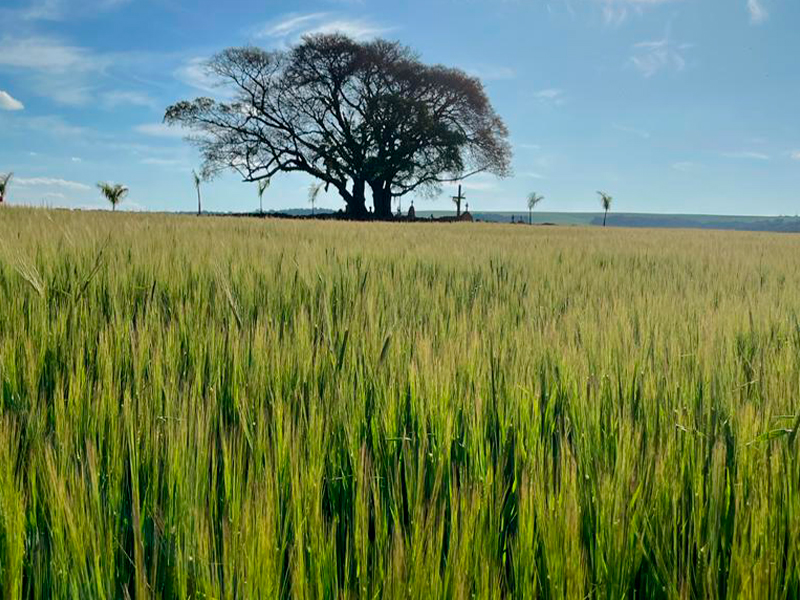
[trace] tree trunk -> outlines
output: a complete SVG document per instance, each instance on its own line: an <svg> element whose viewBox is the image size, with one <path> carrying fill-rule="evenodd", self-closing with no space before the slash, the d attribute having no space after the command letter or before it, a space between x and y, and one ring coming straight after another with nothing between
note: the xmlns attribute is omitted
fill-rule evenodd
<svg viewBox="0 0 800 600"><path fill-rule="evenodd" d="M198 216L200 216L202 211L201 208L201 196L199 188L197 191L198 203Z"/></svg>
<svg viewBox="0 0 800 600"><path fill-rule="evenodd" d="M376 218L383 220L390 220L392 217L392 199L391 188L386 184L381 182L374 185L371 185Z"/></svg>
<svg viewBox="0 0 800 600"><path fill-rule="evenodd" d="M604 227L606 227L607 213L609 212L606 210L604 214L603 228Z"/></svg>
<svg viewBox="0 0 800 600"><path fill-rule="evenodd" d="M532 225L532 210L529 209L529 225Z"/></svg>
<svg viewBox="0 0 800 600"><path fill-rule="evenodd" d="M364 219L367 217L366 203L366 197L365 193L366 183L362 180L354 180L352 192L348 194L349 198L345 198L346 204L346 210L347 214L355 218Z"/></svg>

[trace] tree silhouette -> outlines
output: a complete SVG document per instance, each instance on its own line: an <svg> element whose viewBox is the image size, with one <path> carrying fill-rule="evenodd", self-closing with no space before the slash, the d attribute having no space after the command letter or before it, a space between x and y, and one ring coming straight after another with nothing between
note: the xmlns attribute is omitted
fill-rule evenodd
<svg viewBox="0 0 800 600"><path fill-rule="evenodd" d="M603 227L607 226L606 225L607 215L612 203L613 197L605 192L600 191L596 192L601 196L601 203L604 210L604 216Z"/></svg>
<svg viewBox="0 0 800 600"><path fill-rule="evenodd" d="M280 172L304 172L337 191L344 200L348 214L366 218L365 190L371 188L377 218L391 218L392 200L412 192L436 193L442 183L459 180L480 172L509 175L511 154L507 129L494 110L480 81L457 69L425 65L410 48L383 40L359 42L339 34L306 36L300 44L285 51L266 51L255 47L233 48L219 53L208 64L209 72L232 90L234 99L228 103L206 98L180 102L166 109L165 122L190 128L203 155L207 172L214 173L233 168L247 181L265 180Z"/></svg>
<svg viewBox="0 0 800 600"><path fill-rule="evenodd" d="M196 189L198 204L198 211L197 213L199 217L202 213L201 202L201 185L204 179L203 177L194 170L192 170L192 174L194 185Z"/></svg>
<svg viewBox="0 0 800 600"><path fill-rule="evenodd" d="M529 225L532 225L532 212L535 208L545 197L538 195L535 191L528 195L527 204L529 212Z"/></svg>
<svg viewBox="0 0 800 600"><path fill-rule="evenodd" d="M0 175L0 204L4 203L7 199L7 194L8 188L13 177L13 173L10 172L4 175Z"/></svg>
<svg viewBox="0 0 800 600"><path fill-rule="evenodd" d="M257 182L257 189L259 200L259 210L260 214L263 214L263 196L266 191L269 187L271 183L270 178L262 179Z"/></svg>
<svg viewBox="0 0 800 600"><path fill-rule="evenodd" d="M103 197L112 205L112 211L115 211L117 205L123 201L128 192L128 188L120 184L113 184L105 182L97 183Z"/></svg>

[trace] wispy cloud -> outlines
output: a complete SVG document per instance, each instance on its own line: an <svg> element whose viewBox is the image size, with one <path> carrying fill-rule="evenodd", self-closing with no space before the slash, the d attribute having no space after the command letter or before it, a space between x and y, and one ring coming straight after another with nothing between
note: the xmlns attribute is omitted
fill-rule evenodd
<svg viewBox="0 0 800 600"><path fill-rule="evenodd" d="M187 85L196 89L207 92L215 92L217 89L216 81L207 71L206 66L207 58L199 57L195 57L190 59L174 73L176 78Z"/></svg>
<svg viewBox="0 0 800 600"><path fill-rule="evenodd" d="M647 9L659 5L681 0L595 0L601 5L603 18L606 24L613 25L620 25L626 21L631 14L641 14Z"/></svg>
<svg viewBox="0 0 800 600"><path fill-rule="evenodd" d="M353 18L332 12L315 12L313 13L289 13L267 23L258 28L254 34L259 38L268 38L278 42L289 43L295 42L305 35L320 34L341 33L356 39L369 39L390 32L393 28L382 25L364 17Z"/></svg>
<svg viewBox="0 0 800 600"><path fill-rule="evenodd" d="M21 102L13 97L5 91L0 90L0 110L15 111L23 110L24 106Z"/></svg>
<svg viewBox="0 0 800 600"><path fill-rule="evenodd" d="M170 169L174 169L179 168L183 170L188 170L190 167L186 160L180 159L161 158L153 157L147 157L140 161L141 164L149 166L153 166Z"/></svg>
<svg viewBox="0 0 800 600"><path fill-rule="evenodd" d="M93 78L104 71L111 63L111 58L98 56L86 49L66 43L56 38L36 36L20 38L5 35L0 41L0 69L19 73L37 95L47 97L61 104L77 106L88 104L92 99Z"/></svg>
<svg viewBox="0 0 800 600"><path fill-rule="evenodd" d="M763 153L750 151L739 151L737 152L731 152L723 153L723 156L727 158L738 159L744 159L765 161L770 160L771 157L768 155Z"/></svg>
<svg viewBox="0 0 800 600"><path fill-rule="evenodd" d="M6 35L0 41L0 67L9 67L33 70L42 70L57 74L93 71L102 69L110 63L110 58L101 59L86 49L66 43L58 38L41 36L21 37L15 37Z"/></svg>
<svg viewBox="0 0 800 600"><path fill-rule="evenodd" d="M122 106L136 106L150 108L157 108L158 104L155 99L145 93L136 91L127 91L117 90L103 93L101 96L101 103L105 108L112 109Z"/></svg>
<svg viewBox="0 0 800 600"><path fill-rule="evenodd" d="M644 77L649 78L664 70L672 70L679 73L685 69L687 62L684 56L685 52L693 47L693 44L677 43L671 40L668 28L663 39L658 40L641 42L634 45L634 52L629 61Z"/></svg>
<svg viewBox="0 0 800 600"><path fill-rule="evenodd" d="M134 131L141 134L153 137L168 138L183 138L190 134L186 129L176 126L171 126L161 123L147 123L134 127Z"/></svg>
<svg viewBox="0 0 800 600"><path fill-rule="evenodd" d="M795 150L790 153L790 157L794 160L800 161L800 150Z"/></svg>
<svg viewBox="0 0 800 600"><path fill-rule="evenodd" d="M695 163L688 161L680 161L682 162L677 162L672 165L672 169L683 172L689 172L695 170L699 165Z"/></svg>
<svg viewBox="0 0 800 600"><path fill-rule="evenodd" d="M57 178L39 177L37 178L18 178L14 180L15 185L23 187L53 187L76 191L87 191L93 189L85 184L73 181Z"/></svg>
<svg viewBox="0 0 800 600"><path fill-rule="evenodd" d="M639 137L643 139L649 139L652 135L647 131L619 124L613 124L614 129L626 133Z"/></svg>
<svg viewBox="0 0 800 600"><path fill-rule="evenodd" d="M77 14L94 13L118 8L127 4L133 0L34 0L28 6L14 12L15 16L24 21L58 21L66 19Z"/></svg>
<svg viewBox="0 0 800 600"><path fill-rule="evenodd" d="M516 78L516 72L511 67L496 65L490 65L482 64L465 70L468 74L483 80L489 81L496 80L508 80Z"/></svg>
<svg viewBox="0 0 800 600"><path fill-rule="evenodd" d="M761 0L747 0L747 6L750 16L751 23L756 24L760 24L767 20L769 16L768 12L764 7Z"/></svg>
<svg viewBox="0 0 800 600"><path fill-rule="evenodd" d="M540 102L551 105L560 106L565 103L565 94L563 90L555 88L548 88L535 92L534 97Z"/></svg>
<svg viewBox="0 0 800 600"><path fill-rule="evenodd" d="M465 180L462 185L464 190L471 191L489 191L494 190L498 188L497 184L491 181L486 181L474 180L474 178L470 178Z"/></svg>
<svg viewBox="0 0 800 600"><path fill-rule="evenodd" d="M5 120L2 124L4 128L42 133L52 137L62 138L83 139L95 137L97 132L87 128L71 124L59 116L50 115L46 116L15 116L13 118Z"/></svg>
<svg viewBox="0 0 800 600"><path fill-rule="evenodd" d="M61 18L63 14L63 0L36 0L29 6L21 10L19 16L24 20L57 20Z"/></svg>
<svg viewBox="0 0 800 600"><path fill-rule="evenodd" d="M141 81L140 73L152 74L176 58L168 54L141 52L101 52L72 43L60 37L41 35L22 36L6 34L0 36L0 72L10 73L37 95L53 100L57 103L72 106L86 106L96 103L105 105L140 104L147 102L146 95L142 91L108 89L117 75L122 75L126 81Z"/></svg>

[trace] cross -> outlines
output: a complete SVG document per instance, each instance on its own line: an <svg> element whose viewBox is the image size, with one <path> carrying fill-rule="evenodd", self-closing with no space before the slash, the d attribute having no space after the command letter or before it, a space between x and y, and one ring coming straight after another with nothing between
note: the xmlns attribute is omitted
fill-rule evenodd
<svg viewBox="0 0 800 600"><path fill-rule="evenodd" d="M457 217L460 217L461 213L461 202L467 198L462 193L462 187L463 186L459 185L458 192L457 196L451 197L456 204L457 208Z"/></svg>

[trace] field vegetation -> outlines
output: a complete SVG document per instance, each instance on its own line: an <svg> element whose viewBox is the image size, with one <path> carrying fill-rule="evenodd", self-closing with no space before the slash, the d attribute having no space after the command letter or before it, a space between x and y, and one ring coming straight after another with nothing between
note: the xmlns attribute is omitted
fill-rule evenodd
<svg viewBox="0 0 800 600"><path fill-rule="evenodd" d="M7 208L0 213L0 598L21 598L646 598L795 598L800 596L800 407L800 238L766 234L464 224L372 224L87 213Z"/></svg>

